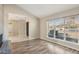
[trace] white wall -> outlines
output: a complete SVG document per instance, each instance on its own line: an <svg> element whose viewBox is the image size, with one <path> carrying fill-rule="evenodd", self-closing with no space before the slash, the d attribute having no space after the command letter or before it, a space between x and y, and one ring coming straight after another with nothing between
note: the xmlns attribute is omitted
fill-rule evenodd
<svg viewBox="0 0 79 59"><path fill-rule="evenodd" d="M9 39L7 37L8 31L7 26L8 22L7 24L8 16L8 14L11 13L11 14L14 13L12 14L22 15L27 17L26 20L29 20L30 24L30 39L34 39L39 38L39 22L38 24L39 20L38 19L27 13L27 12L20 8L16 5L4 5L4 11L5 9L4 14L4 26L5 24L4 29L4 40ZM22 39L21 40L22 42Z"/></svg>
<svg viewBox="0 0 79 59"><path fill-rule="evenodd" d="M29 28L30 26L29 30L30 34L29 32L30 38L31 39L40 38L39 34L40 36L40 27L39 18L38 20L31 18L29 18Z"/></svg>
<svg viewBox="0 0 79 59"><path fill-rule="evenodd" d="M48 38L47 37L47 22L46 24L47 20L50 20L56 18L67 16L79 14L79 8L75 8L75 9L68 10L63 12L58 13L45 18L41 19L40 22L40 38L45 40L49 40L49 41L57 43L68 47L72 47L71 48L79 50L79 46L77 45L72 44L65 42L56 40L52 40Z"/></svg>
<svg viewBox="0 0 79 59"><path fill-rule="evenodd" d="M0 34L4 33L3 32L3 24L2 13L2 5L0 5Z"/></svg>

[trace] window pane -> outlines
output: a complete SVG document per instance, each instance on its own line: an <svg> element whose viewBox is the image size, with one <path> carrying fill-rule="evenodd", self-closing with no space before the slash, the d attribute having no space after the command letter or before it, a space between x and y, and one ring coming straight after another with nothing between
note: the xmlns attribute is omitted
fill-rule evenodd
<svg viewBox="0 0 79 59"><path fill-rule="evenodd" d="M62 18L58 18L60 19L56 19L55 22L55 27L56 25L55 32L55 37L59 39L64 39L64 19Z"/></svg>
<svg viewBox="0 0 79 59"><path fill-rule="evenodd" d="M48 37L52 37L53 39L54 35L54 22L55 21L52 20L48 21Z"/></svg>
<svg viewBox="0 0 79 59"><path fill-rule="evenodd" d="M71 42L78 43L78 37L77 39L78 34L78 30L77 23L78 22L75 17L76 16L72 17L67 17L65 20L65 28L66 36L66 40Z"/></svg>
<svg viewBox="0 0 79 59"><path fill-rule="evenodd" d="M76 30L77 34L77 38L79 42L79 14L77 17L76 15L75 22L77 28L77 32Z"/></svg>

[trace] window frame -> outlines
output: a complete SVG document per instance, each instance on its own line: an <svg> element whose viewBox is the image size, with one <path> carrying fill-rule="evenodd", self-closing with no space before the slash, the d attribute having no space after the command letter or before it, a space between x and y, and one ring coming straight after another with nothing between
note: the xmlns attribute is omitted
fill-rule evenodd
<svg viewBox="0 0 79 59"><path fill-rule="evenodd" d="M67 41L66 38L66 30L65 32L66 28L64 28L64 39L63 40L58 38L57 39L55 34L56 32L55 33L56 29L53 30L55 30L54 33L54 37L50 37L48 36L49 28L49 22L50 20L48 20L47 23L47 38L48 38L52 40L57 40L66 42L70 42L69 43L78 45L79 43L79 38L76 39L78 39L78 43L70 41ZM65 23L66 17L61 17L64 18L64 25ZM51 20L55 20L56 19L51 19ZM78 16L79 16L79 15L78 14ZM69 15L69 17L70 17L70 16ZM59 19L59 18L58 17L58 19ZM74 18L74 20L75 20L75 19Z"/></svg>

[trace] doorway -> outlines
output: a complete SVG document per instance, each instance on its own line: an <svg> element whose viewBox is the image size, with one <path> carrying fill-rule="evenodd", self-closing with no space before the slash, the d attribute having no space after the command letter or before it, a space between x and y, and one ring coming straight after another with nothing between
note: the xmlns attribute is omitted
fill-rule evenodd
<svg viewBox="0 0 79 59"><path fill-rule="evenodd" d="M13 42L18 42L26 40L26 24L25 20L9 20L8 23L8 35L9 39Z"/></svg>
<svg viewBox="0 0 79 59"><path fill-rule="evenodd" d="M12 43L17 42L25 41L29 39L29 20L25 18L27 17L22 15L12 14L11 13L9 14L8 15L7 27L7 31L8 30L6 35L9 35L7 36L8 38Z"/></svg>
<svg viewBox="0 0 79 59"><path fill-rule="evenodd" d="M26 22L26 36L29 37L29 22Z"/></svg>

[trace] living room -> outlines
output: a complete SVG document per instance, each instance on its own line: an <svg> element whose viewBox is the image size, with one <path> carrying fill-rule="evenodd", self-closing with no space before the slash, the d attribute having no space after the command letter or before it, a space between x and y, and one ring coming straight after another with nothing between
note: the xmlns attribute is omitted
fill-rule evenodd
<svg viewBox="0 0 79 59"><path fill-rule="evenodd" d="M79 18L79 5L77 4L62 4L64 5L60 4L43 4L45 5L41 4L1 4L0 7L0 43L1 41L0 46L1 44L0 53L3 54L64 54L62 53L66 54L68 53L72 54L76 53L75 54L79 53L79 45L78 47L79 39L79 22L78 24ZM39 48L41 49L38 49Z"/></svg>

